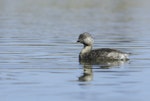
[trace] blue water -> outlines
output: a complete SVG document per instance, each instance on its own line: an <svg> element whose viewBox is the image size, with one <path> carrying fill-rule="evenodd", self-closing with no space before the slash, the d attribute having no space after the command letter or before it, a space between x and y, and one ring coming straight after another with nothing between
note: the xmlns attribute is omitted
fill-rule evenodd
<svg viewBox="0 0 150 101"><path fill-rule="evenodd" d="M148 78L150 74L149 62L150 58L150 42L149 38L150 26L150 9L148 0L114 0L116 1L108 0L92 0L94 1L86 0L44 0L40 1L28 0L5 0L0 0L0 74L0 101L48 101L52 100L57 101L101 101L99 100L108 101L150 101L150 87L149 89L150 82ZM80 64L78 61L78 55L83 46L76 43L79 34L85 32L91 33L94 38L94 48L114 48L126 52L132 53L128 62L108 62L97 65L90 65Z"/></svg>

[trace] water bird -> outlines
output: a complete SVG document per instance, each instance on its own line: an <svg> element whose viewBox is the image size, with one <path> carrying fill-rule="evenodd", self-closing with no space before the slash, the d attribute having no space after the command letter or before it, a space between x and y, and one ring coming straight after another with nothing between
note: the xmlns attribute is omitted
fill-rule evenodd
<svg viewBox="0 0 150 101"><path fill-rule="evenodd" d="M126 61L124 60L129 60L129 53L123 52L119 50L107 48L93 49L92 50L94 40L93 39L91 35L92 34L87 33L89 32L85 32L81 34L80 34L77 41L78 43L82 43L84 47L83 48L79 54L79 61L85 60L88 61L97 61L102 60L100 61L104 60L102 61L111 60L121 60Z"/></svg>

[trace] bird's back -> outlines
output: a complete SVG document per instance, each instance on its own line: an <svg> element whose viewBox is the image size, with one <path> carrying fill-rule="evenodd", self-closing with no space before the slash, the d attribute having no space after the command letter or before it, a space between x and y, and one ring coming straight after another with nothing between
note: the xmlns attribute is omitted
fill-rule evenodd
<svg viewBox="0 0 150 101"><path fill-rule="evenodd" d="M118 50L107 48L100 48L102 49L98 49L92 50L88 53L83 56L82 59L93 60L128 60L128 54L120 51Z"/></svg>

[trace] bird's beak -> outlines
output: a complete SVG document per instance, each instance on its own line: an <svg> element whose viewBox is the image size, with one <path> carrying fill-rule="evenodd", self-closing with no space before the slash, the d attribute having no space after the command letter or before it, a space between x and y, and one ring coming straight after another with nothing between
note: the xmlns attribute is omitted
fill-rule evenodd
<svg viewBox="0 0 150 101"><path fill-rule="evenodd" d="M80 40L77 40L76 43L80 43Z"/></svg>

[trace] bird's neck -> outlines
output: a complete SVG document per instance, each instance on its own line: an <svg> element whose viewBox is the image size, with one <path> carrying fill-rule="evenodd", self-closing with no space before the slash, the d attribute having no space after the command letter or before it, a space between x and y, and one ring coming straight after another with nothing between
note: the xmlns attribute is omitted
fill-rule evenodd
<svg viewBox="0 0 150 101"><path fill-rule="evenodd" d="M84 45L84 48L82 49L80 54L84 54L88 53L92 50L92 46Z"/></svg>

